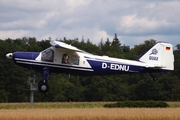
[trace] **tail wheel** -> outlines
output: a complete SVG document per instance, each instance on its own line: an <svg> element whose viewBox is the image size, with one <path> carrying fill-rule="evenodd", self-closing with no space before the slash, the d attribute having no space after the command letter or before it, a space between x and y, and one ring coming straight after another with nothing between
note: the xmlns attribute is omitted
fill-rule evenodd
<svg viewBox="0 0 180 120"><path fill-rule="evenodd" d="M38 84L38 90L43 93L44 93L48 92L49 88L49 86L46 82L40 81Z"/></svg>

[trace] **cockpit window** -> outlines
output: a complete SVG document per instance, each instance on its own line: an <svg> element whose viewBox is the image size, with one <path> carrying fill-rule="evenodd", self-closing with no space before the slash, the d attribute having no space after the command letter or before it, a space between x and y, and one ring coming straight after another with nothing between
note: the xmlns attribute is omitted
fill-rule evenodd
<svg viewBox="0 0 180 120"><path fill-rule="evenodd" d="M75 53L68 53L70 54L65 53L64 55L63 53L62 59L62 63L67 64L75 65L79 65L79 56Z"/></svg>
<svg viewBox="0 0 180 120"><path fill-rule="evenodd" d="M69 55L67 54L63 54L62 61L62 63L69 64L70 64Z"/></svg>
<svg viewBox="0 0 180 120"><path fill-rule="evenodd" d="M53 62L54 55L54 51L50 48L48 49L46 49L46 50L42 52L42 56L41 59L42 61Z"/></svg>
<svg viewBox="0 0 180 120"><path fill-rule="evenodd" d="M74 65L79 65L79 56L76 54L72 54L71 56L71 60Z"/></svg>

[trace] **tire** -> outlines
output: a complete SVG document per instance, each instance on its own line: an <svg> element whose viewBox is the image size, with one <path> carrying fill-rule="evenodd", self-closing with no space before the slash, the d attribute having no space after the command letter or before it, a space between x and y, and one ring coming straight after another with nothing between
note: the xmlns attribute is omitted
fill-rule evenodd
<svg viewBox="0 0 180 120"><path fill-rule="evenodd" d="M40 81L38 84L38 90L43 93L44 93L48 92L49 88L49 86L46 82Z"/></svg>

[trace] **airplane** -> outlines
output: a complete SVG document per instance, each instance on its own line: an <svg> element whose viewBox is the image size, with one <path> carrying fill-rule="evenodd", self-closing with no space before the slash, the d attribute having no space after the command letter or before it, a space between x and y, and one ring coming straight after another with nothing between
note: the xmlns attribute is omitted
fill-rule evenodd
<svg viewBox="0 0 180 120"><path fill-rule="evenodd" d="M38 90L43 93L46 93L49 89L48 81L48 77L50 73L64 73L78 75L82 76L83 75L104 75L113 74L136 73L147 73L162 72L166 72L174 70L174 64L173 45L169 43L165 42L158 42L151 48L135 60L131 60L115 58L106 56L100 56L91 54L77 48L68 44L58 41L49 41L52 46L40 52L18 52L10 53L6 54L6 58L13 59L14 63L18 65L29 69L33 69L43 71L43 80L38 83Z"/></svg>

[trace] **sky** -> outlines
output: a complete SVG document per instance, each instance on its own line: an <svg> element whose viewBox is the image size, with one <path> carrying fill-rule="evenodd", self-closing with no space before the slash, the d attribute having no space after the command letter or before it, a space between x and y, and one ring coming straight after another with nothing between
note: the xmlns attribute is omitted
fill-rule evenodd
<svg viewBox="0 0 180 120"><path fill-rule="evenodd" d="M83 38L85 41L88 39L94 44L99 44L102 39L105 43L108 37L111 42L113 40L115 33L116 33L121 43L132 47L136 45L142 44L146 40L154 39L158 41L170 42L175 46L180 43L180 1L176 0L0 0L0 39L12 38L13 39L25 37L35 37L39 41L43 39L47 39L50 37L55 40L56 39L62 39L66 36L66 39L79 39L80 42Z"/></svg>

